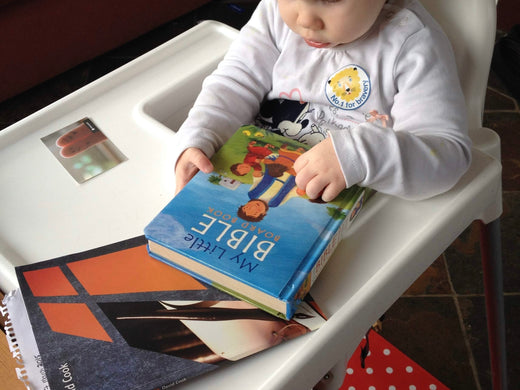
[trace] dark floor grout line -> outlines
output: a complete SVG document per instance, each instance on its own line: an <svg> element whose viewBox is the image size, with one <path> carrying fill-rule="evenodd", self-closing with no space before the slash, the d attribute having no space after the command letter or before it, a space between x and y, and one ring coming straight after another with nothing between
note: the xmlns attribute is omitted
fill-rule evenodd
<svg viewBox="0 0 520 390"><path fill-rule="evenodd" d="M482 390L479 378L477 366L474 356L473 351L465 326L462 314L462 311L460 307L458 297L454 295L453 299L454 305L456 309L460 328L463 336L463 340L468 354L468 358L471 369L476 386L476 390Z"/></svg>
<svg viewBox="0 0 520 390"><path fill-rule="evenodd" d="M495 93L499 94L500 95L513 101L514 105L518 111L519 107L517 100L509 94L504 92L504 91L498 89L488 85L488 87L487 88Z"/></svg>
<svg viewBox="0 0 520 390"><path fill-rule="evenodd" d="M399 298L402 299L425 298L437 299L435 298L450 298L455 299L480 298L485 299L485 295L483 293L481 294L430 294L408 295L403 295ZM504 292L502 296L510 298L513 297L520 297L520 292Z"/></svg>
<svg viewBox="0 0 520 390"><path fill-rule="evenodd" d="M446 271L450 290L454 292L453 298L454 305L456 310L459 323L460 329L462 333L463 339L468 355L469 362L477 390L482 390L480 382L476 363L471 345L466 329L463 318L462 311L459 304L459 299L457 294L455 294L455 291L451 276L449 272L446 256L444 253L442 257Z"/></svg>
<svg viewBox="0 0 520 390"><path fill-rule="evenodd" d="M454 293L450 294L416 294L414 295L410 294L400 296L403 298L467 298L484 297L484 293L479 294L473 293L475 294L461 294Z"/></svg>
<svg viewBox="0 0 520 390"><path fill-rule="evenodd" d="M498 109L497 110L493 109L494 110L486 110L485 113L486 114L506 113L513 113L520 114L520 110L516 109L517 110Z"/></svg>
<svg viewBox="0 0 520 390"><path fill-rule="evenodd" d="M399 298L484 298L486 294L482 293L461 294L453 293L451 294L404 294ZM504 292L504 296L520 296L520 292Z"/></svg>

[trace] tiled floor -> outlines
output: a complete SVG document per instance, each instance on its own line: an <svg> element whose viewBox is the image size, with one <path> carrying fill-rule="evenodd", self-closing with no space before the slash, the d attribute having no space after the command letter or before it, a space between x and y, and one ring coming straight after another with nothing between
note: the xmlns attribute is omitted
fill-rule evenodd
<svg viewBox="0 0 520 390"><path fill-rule="evenodd" d="M486 323L479 249L478 225L474 224L465 231L448 249L387 312L383 323L382 334L385 338L452 389L491 389L491 379L488 359ZM511 98L498 76L492 72L490 76L484 124L498 132L502 140L503 184L504 213L501 221L503 254L509 379L510 389L520 388L520 366L517 354L520 349L520 333L515 329L520 320L520 177L520 111L518 102ZM219 20L238 28L244 23L254 6L254 0L216 0L209 5L178 20L172 22L120 48L79 66L5 102L0 103L0 130L155 47L195 24L199 20L211 18Z"/></svg>

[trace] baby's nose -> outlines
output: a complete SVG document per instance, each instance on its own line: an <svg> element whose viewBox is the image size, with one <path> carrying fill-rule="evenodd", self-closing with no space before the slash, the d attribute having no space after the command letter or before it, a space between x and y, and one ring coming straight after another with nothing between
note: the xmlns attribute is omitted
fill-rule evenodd
<svg viewBox="0 0 520 390"><path fill-rule="evenodd" d="M324 24L321 18L311 10L301 9L298 14L297 23L302 27L306 29L313 30L315 31L323 29Z"/></svg>

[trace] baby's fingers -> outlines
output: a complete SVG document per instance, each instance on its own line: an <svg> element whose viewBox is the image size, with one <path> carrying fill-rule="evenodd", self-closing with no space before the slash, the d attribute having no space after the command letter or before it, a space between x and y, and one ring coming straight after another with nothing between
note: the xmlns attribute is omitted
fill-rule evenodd
<svg viewBox="0 0 520 390"><path fill-rule="evenodd" d="M213 165L206 155L201 150L194 148L189 148L182 153L177 162L175 170L176 178L176 188L175 193L177 194L191 179L199 170L209 174L213 169Z"/></svg>
<svg viewBox="0 0 520 390"><path fill-rule="evenodd" d="M345 188L337 183L333 182L328 184L321 195L322 200L326 202L329 202L335 199L343 189L343 188Z"/></svg>
<svg viewBox="0 0 520 390"><path fill-rule="evenodd" d="M296 173L295 181L298 188L306 191L308 184L315 176L315 171L311 170L309 166L301 165L298 169L296 163L294 166ZM302 157L300 157L300 158L295 161L297 162L301 161ZM307 195L309 195L308 192Z"/></svg>
<svg viewBox="0 0 520 390"><path fill-rule="evenodd" d="M199 170L200 170L205 173L209 173L213 171L213 166L211 162L207 156L199 149L188 149L189 150L186 152L190 152L190 162Z"/></svg>
<svg viewBox="0 0 520 390"><path fill-rule="evenodd" d="M306 183L304 187L297 186L300 187L298 188L304 189L307 196L311 199L315 199L319 198L322 194L326 186L326 184L319 175L315 176Z"/></svg>

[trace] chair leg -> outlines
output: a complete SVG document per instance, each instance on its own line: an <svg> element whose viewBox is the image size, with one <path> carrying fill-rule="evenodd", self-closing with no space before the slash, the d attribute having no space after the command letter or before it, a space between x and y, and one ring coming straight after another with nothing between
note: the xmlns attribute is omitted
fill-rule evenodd
<svg viewBox="0 0 520 390"><path fill-rule="evenodd" d="M489 345L493 390L503 390L507 389L507 376L506 353L504 301L503 290L503 282L500 227L500 220L496 219L487 225L480 220L480 236L486 307Z"/></svg>

